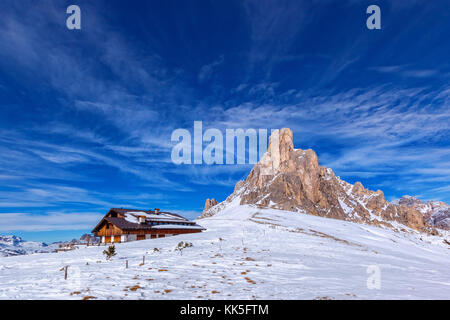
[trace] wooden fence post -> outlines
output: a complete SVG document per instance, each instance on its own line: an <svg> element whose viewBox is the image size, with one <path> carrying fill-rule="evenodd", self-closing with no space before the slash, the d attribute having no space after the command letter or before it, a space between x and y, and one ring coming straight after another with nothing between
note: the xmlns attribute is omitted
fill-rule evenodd
<svg viewBox="0 0 450 320"><path fill-rule="evenodd" d="M126 260L126 269L128 269L128 260Z"/></svg>
<svg viewBox="0 0 450 320"><path fill-rule="evenodd" d="M68 266L65 266L65 280L67 280L68 274Z"/></svg>
<svg viewBox="0 0 450 320"><path fill-rule="evenodd" d="M145 265L145 256L143 256L143 260L142 264Z"/></svg>

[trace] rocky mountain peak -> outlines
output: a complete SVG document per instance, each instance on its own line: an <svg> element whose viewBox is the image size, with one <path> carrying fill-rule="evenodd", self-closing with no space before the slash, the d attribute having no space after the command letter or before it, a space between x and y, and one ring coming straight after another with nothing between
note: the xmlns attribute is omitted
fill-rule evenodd
<svg viewBox="0 0 450 320"><path fill-rule="evenodd" d="M270 136L268 150L257 165L260 169L262 175L273 176L279 173L291 173L296 171L296 161L301 160L303 169L308 170L313 170L319 167L317 156L313 150L308 150L294 149L293 138L293 133L291 129L285 128L279 130L274 130Z"/></svg>
<svg viewBox="0 0 450 320"><path fill-rule="evenodd" d="M411 208L421 213L426 221L431 225L441 229L450 230L450 206L443 202L439 201L429 201L425 203L415 197L411 196L403 196L402 198L394 201L393 203Z"/></svg>
<svg viewBox="0 0 450 320"><path fill-rule="evenodd" d="M269 139L268 150L261 159L253 168L245 181L238 181L233 193L223 203L211 205L207 199L202 217L214 215L229 203L238 201L242 205L251 205L298 212L308 214L362 223L392 227L394 222L422 231L435 232L427 220L423 218L423 213L412 206L407 205L406 200L401 200L402 203L390 203L385 200L384 193L380 190L375 192L365 188L361 182L357 182L353 185L342 180L334 174L331 169L319 165L317 154L312 150L294 149L292 129L284 128L273 132Z"/></svg>
<svg viewBox="0 0 450 320"><path fill-rule="evenodd" d="M211 208L218 204L218 203L213 197L210 201L210 199L207 199L205 202L204 212L208 211Z"/></svg>
<svg viewBox="0 0 450 320"><path fill-rule="evenodd" d="M405 195L400 199L394 202L395 203L402 205L404 205L409 207L418 206L422 206L426 204L417 198L413 196Z"/></svg>

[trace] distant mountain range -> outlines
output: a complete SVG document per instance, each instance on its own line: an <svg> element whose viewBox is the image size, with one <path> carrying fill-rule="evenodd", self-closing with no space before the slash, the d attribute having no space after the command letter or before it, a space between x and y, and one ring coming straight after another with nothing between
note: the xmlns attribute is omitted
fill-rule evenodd
<svg viewBox="0 0 450 320"><path fill-rule="evenodd" d="M55 242L51 244L47 244L43 242L24 241L22 238L14 235L0 235L0 257L4 257L21 255L25 255L35 253L55 252L59 248L69 244L85 244L89 241L90 244L94 244L98 243L98 239L88 234L83 234L79 240L75 239L68 241Z"/></svg>
<svg viewBox="0 0 450 320"><path fill-rule="evenodd" d="M9 256L23 255L27 254L43 252L52 252L55 248L46 244L47 243L39 242L25 241L21 238L17 236L11 235L6 235L4 236L0 236L0 256L4 257Z"/></svg>

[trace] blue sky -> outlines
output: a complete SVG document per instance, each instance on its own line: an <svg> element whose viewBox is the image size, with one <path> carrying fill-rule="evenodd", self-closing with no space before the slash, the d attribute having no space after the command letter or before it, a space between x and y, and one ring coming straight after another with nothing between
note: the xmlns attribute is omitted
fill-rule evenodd
<svg viewBox="0 0 450 320"><path fill-rule="evenodd" d="M173 210L193 219L201 212L206 198L214 197L222 202L232 191L235 183L250 173L250 165L174 165L170 158L172 148L171 133L176 127L192 130L194 121L203 121L204 128L293 128L295 147L315 149L321 162L349 182L361 181L367 188L383 190L388 201L406 194L450 202L450 110L450 12L447 1L269 1L263 0L245 1L136 1L56 1L2 0L0 8L0 234L17 234L31 240L49 241L70 239L90 230L110 207L155 208ZM72 31L65 28L66 8L72 4L80 5L82 13L82 30ZM365 9L372 4L381 6L382 30L367 30Z"/></svg>

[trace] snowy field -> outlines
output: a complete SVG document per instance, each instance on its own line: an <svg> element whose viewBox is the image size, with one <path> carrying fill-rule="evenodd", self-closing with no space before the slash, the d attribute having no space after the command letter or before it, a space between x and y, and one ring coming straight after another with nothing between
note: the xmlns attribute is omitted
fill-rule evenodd
<svg viewBox="0 0 450 320"><path fill-rule="evenodd" d="M22 256L0 258L0 299L450 299L450 245L443 243L443 238L422 235L415 232L405 233L347 222L270 209L260 209L248 206L231 206L213 217L197 221L208 230L200 234L183 235L169 238L148 240L116 245L117 256L107 262L102 252L106 247L81 247L75 251L60 253L44 253ZM380 271L380 289L367 289L368 266L377 266ZM181 253L175 249L180 241L190 242L194 246L184 249ZM64 266L68 266L68 280L64 280Z"/></svg>

